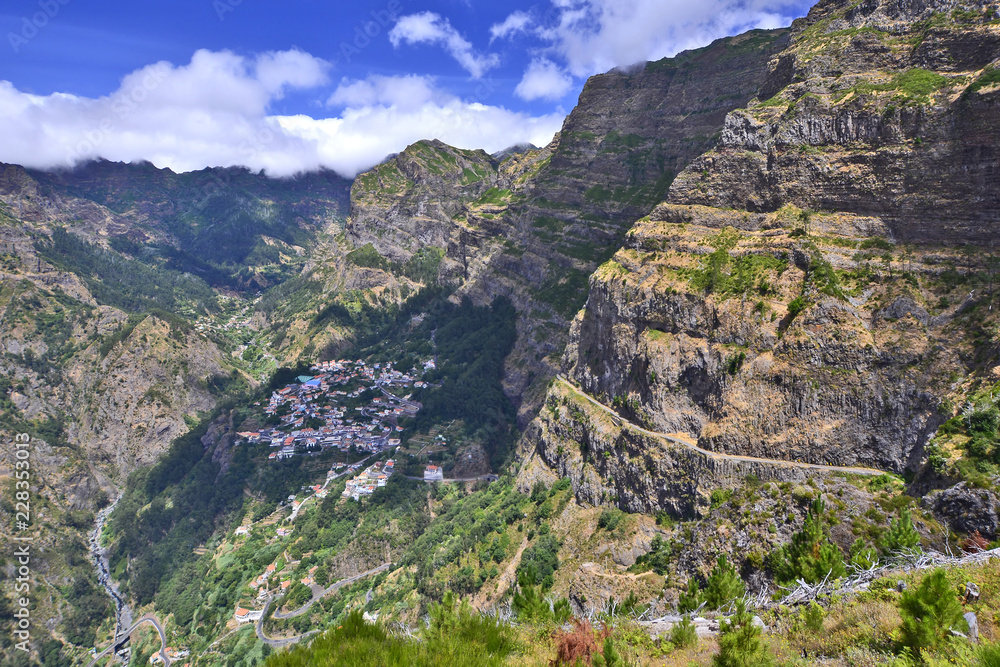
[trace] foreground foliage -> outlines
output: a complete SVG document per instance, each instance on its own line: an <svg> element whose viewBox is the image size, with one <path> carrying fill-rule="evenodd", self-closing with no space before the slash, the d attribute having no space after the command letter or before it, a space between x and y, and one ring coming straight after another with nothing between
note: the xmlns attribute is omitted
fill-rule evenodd
<svg viewBox="0 0 1000 667"><path fill-rule="evenodd" d="M917 588L905 591L900 601L900 608L902 619L901 640L904 645L916 652L926 649L939 649L949 636L951 630L968 631L968 625L963 617L963 609L943 569L937 569L925 578Z"/></svg>
<svg viewBox="0 0 1000 667"><path fill-rule="evenodd" d="M363 664L389 666L485 666L506 664L504 659L514 653L517 648L509 626L473 612L467 603L456 605L451 595L443 602L432 607L430 613L431 622L419 641L413 638L394 636L379 624L366 622L360 610L351 611L338 627L325 633L312 642L309 647L297 647L289 652L274 655L265 663L270 667L351 666Z"/></svg>

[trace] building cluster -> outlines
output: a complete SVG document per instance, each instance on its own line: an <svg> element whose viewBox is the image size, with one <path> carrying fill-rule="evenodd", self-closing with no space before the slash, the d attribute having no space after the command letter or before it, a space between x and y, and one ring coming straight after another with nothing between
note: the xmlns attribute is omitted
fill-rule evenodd
<svg viewBox="0 0 1000 667"><path fill-rule="evenodd" d="M171 663L181 660L190 656L190 650L186 649L177 649L173 647L168 647L162 652L166 652L166 657L170 659ZM149 659L149 664L165 664L165 661L161 652L162 651L155 651ZM189 663L185 663L184 667L188 667Z"/></svg>
<svg viewBox="0 0 1000 667"><path fill-rule="evenodd" d="M389 387L427 386L409 374L393 369L391 363L369 365L362 361L340 360L316 364L313 368L314 376L299 376L295 382L273 392L264 410L268 417L277 417L279 426L237 433L246 442L266 442L276 450L269 455L270 460L279 460L332 447L345 451L354 448L375 453L399 444L399 439L389 436L403 429L396 423L400 418L416 414L421 405L390 393ZM376 388L382 394L373 398L369 405L356 406L350 417L339 401L359 398L364 391ZM347 386L355 387L349 392Z"/></svg>
<svg viewBox="0 0 1000 667"><path fill-rule="evenodd" d="M394 460L390 459L384 463L377 462L370 466L354 478L347 481L343 496L358 500L361 495L371 495L377 488L385 486L389 478L393 473L395 464Z"/></svg>

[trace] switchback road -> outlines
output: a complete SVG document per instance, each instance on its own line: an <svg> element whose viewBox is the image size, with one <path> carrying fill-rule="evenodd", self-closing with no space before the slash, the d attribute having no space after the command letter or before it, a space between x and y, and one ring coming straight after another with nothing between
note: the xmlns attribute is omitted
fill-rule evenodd
<svg viewBox="0 0 1000 667"><path fill-rule="evenodd" d="M88 667L93 667L97 662L105 657L109 652L113 652L114 648L143 623L148 623L152 624L158 633L161 641L160 654L163 659L165 667L170 667L171 662L166 653L167 645L165 633L162 627L156 618L151 615L146 615L137 620L126 632L115 638L114 642L108 648L96 655L94 659L89 663Z"/></svg>
<svg viewBox="0 0 1000 667"><path fill-rule="evenodd" d="M361 573L357 575L340 580L329 586L318 595L314 595L306 604L299 608L290 612L284 613L276 611L273 615L273 618L281 620L299 616L306 612L315 602L344 586L371 575L386 570L390 567L391 563L384 563L377 567Z"/></svg>

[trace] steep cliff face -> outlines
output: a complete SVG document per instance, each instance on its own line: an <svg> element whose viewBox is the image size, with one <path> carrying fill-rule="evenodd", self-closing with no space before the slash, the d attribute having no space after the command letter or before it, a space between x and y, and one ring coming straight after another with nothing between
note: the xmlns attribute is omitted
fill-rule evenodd
<svg viewBox="0 0 1000 667"><path fill-rule="evenodd" d="M960 289L952 291L937 283L934 262L961 261L959 253L915 251L904 260L872 267L864 241L838 236L806 236L779 225L800 219L788 210L740 222L749 227L743 231L673 221L678 211L665 205L631 231L629 244L594 275L587 307L574 323L566 356L567 371L589 392L619 405L625 413L659 431L687 433L711 451L838 465L865 466L899 472L918 463L922 446L945 417L938 409L953 385L949 380L969 372L974 349ZM837 215L813 215L812 226L830 229L843 223Z"/></svg>
<svg viewBox="0 0 1000 667"><path fill-rule="evenodd" d="M520 402L522 425L536 412L544 392L544 381L553 374L566 341L568 322L586 299L587 277L617 247L631 222L661 200L673 178L688 162L716 143L726 114L754 97L766 74L769 58L786 44L787 30L751 32L630 71L616 71L590 78L560 134L546 148L518 152L499 160L478 152L458 150L437 142L420 142L357 179L352 190L352 214L347 234L357 248L369 243L384 257L395 262L406 262L422 247L444 250L438 279L459 286L459 294L482 304L498 296L510 297L520 310L518 345L509 360L505 383L508 394Z"/></svg>
<svg viewBox="0 0 1000 667"><path fill-rule="evenodd" d="M693 159L715 145L726 114L755 98L767 72L768 60L788 44L788 29L767 31L756 30L734 37L717 40L710 45L647 64L632 71L616 70L589 78L576 105L563 124L558 148L536 180L536 192L550 202L568 206L592 217L611 218L627 223L644 214L663 199L673 178Z"/></svg>
<svg viewBox="0 0 1000 667"><path fill-rule="evenodd" d="M670 202L767 212L788 204L810 209L847 212L881 219L895 238L925 243L989 243L993 239L1000 203L995 129L1000 122L1000 31L996 3L907 3L885 0L878 2L822 2L793 27L792 45L774 59L759 100L727 117L719 146L695 160L678 178L670 190Z"/></svg>
<svg viewBox="0 0 1000 667"><path fill-rule="evenodd" d="M592 275L587 307L574 320L563 364L568 376L628 419L657 432L685 434L706 450L771 459L903 471L920 469L930 437L965 397L994 382L989 370L997 362L993 239L998 207L996 128L1000 24L995 3L830 2L822 2L793 26L790 46L771 59L759 99L727 115L719 144L690 163L672 184L665 202L631 228L624 248ZM663 503L658 488L670 489L699 466L652 467L617 494L619 506ZM551 416L542 415L526 443L558 470L574 468ZM604 465L592 465L600 482L580 480L580 497L596 502L588 488L612 488L620 477L632 480L627 463L613 451ZM648 455L653 463L675 458L650 445L635 448L630 456ZM987 246L980 252L957 249L964 242ZM643 488L639 502L626 495Z"/></svg>

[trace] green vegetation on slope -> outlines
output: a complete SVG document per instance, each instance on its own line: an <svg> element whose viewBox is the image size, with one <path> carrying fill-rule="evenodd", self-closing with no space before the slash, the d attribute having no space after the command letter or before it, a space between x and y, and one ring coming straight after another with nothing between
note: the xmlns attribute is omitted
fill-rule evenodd
<svg viewBox="0 0 1000 667"><path fill-rule="evenodd" d="M73 272L82 278L98 302L120 308L129 312L160 310L174 314L183 304L191 303L200 311L214 310L217 306L214 291L200 278L158 267L149 263L128 258L113 251L103 249L61 229L55 229L50 241L36 241L35 249L43 258L62 270Z"/></svg>

